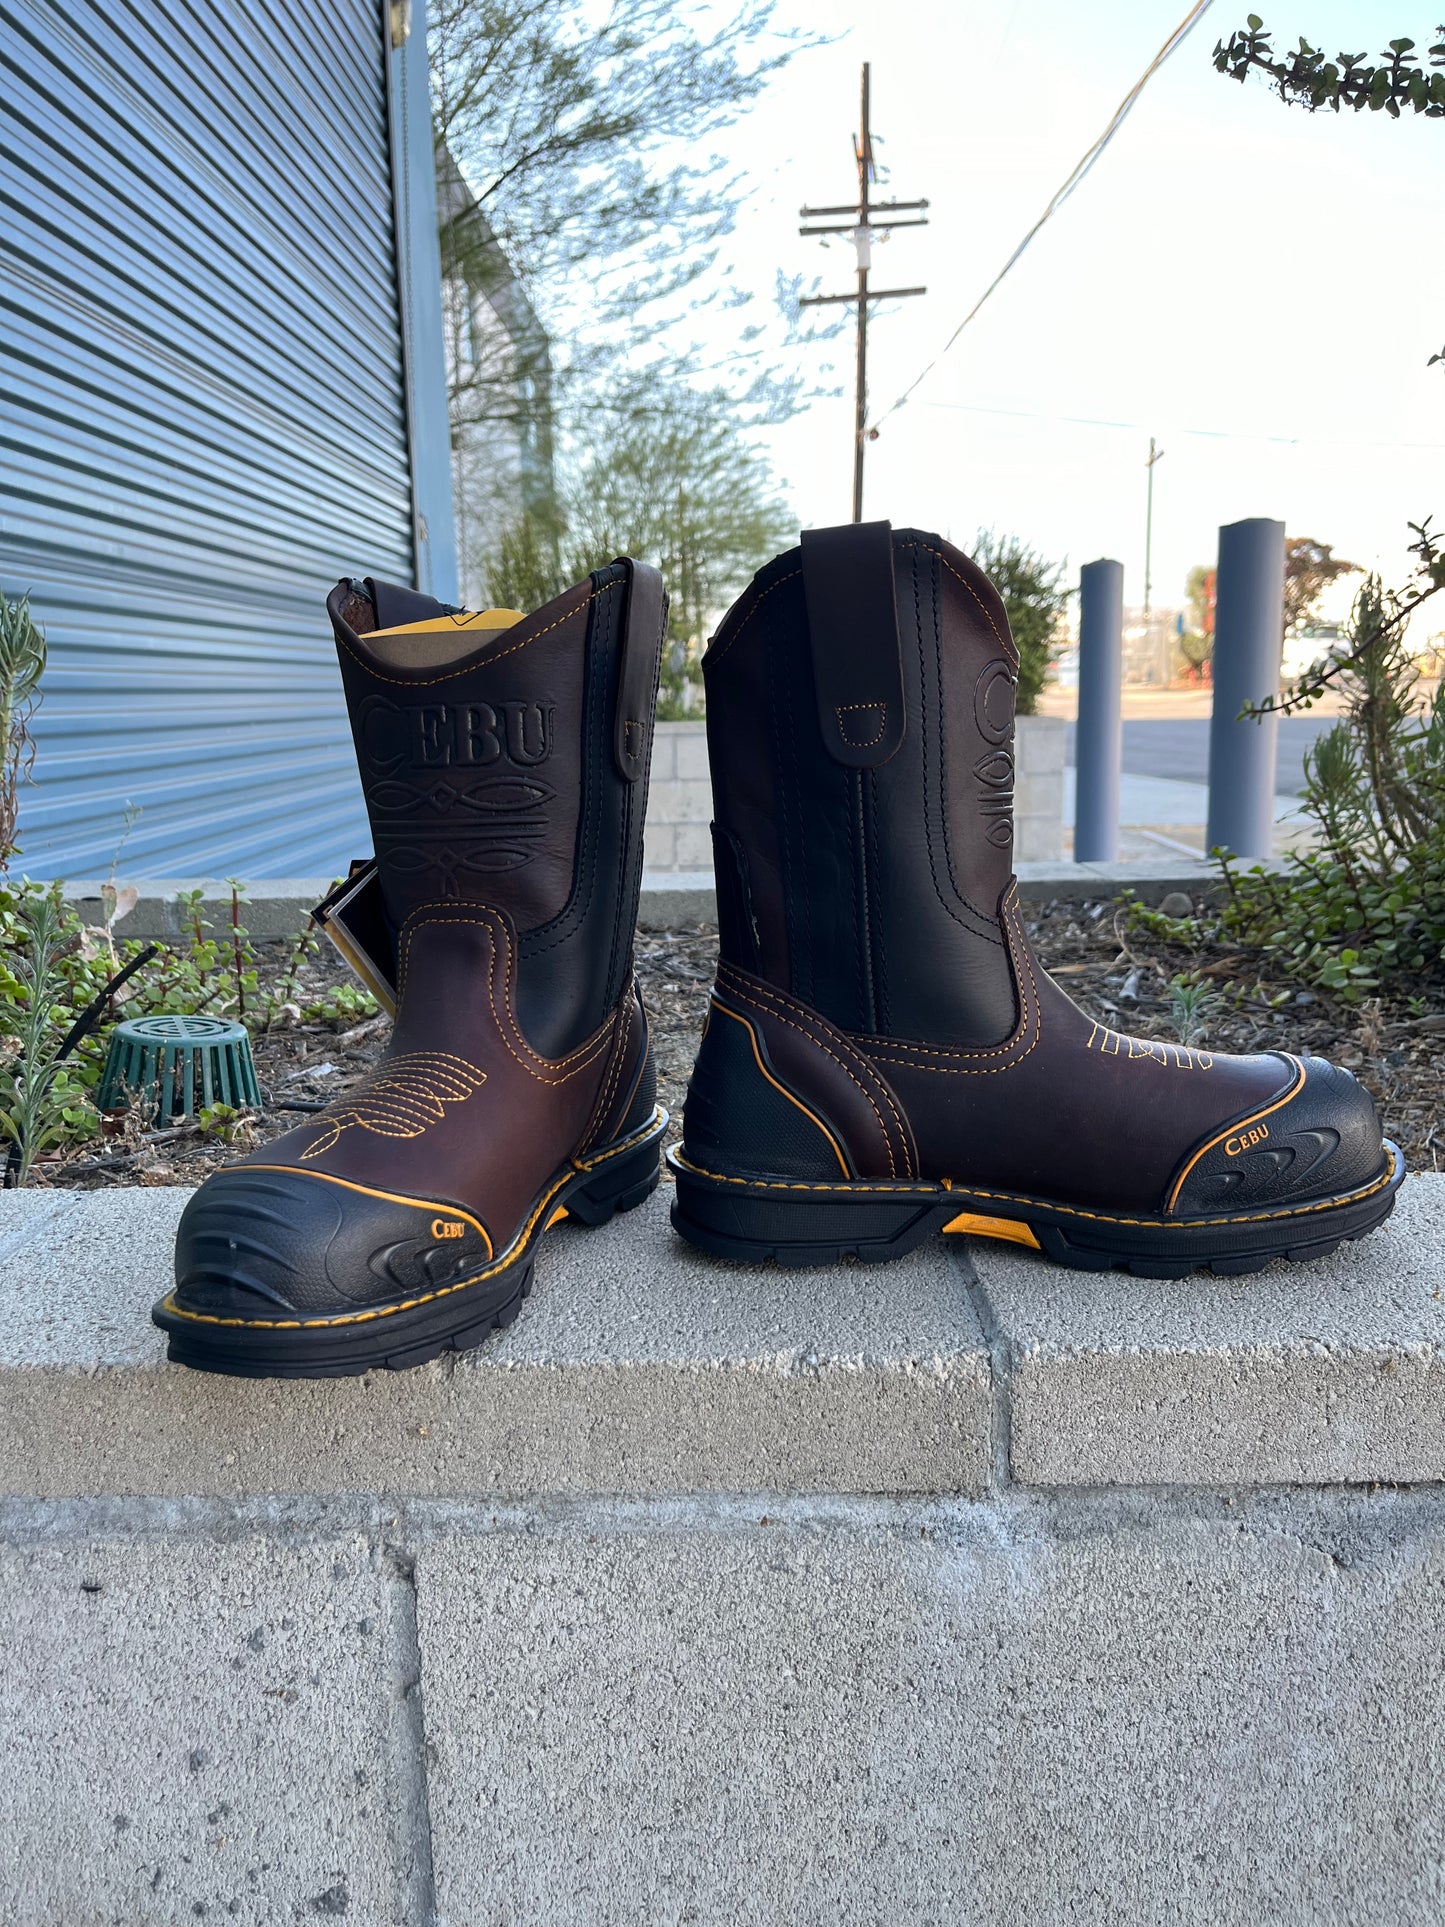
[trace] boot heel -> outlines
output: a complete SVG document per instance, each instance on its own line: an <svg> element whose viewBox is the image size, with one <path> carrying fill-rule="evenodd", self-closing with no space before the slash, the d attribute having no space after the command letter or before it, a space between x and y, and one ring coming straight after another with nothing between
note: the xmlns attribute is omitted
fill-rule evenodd
<svg viewBox="0 0 1445 1927"><path fill-rule="evenodd" d="M667 1114L659 1111L647 1127L647 1134L631 1148L608 1156L573 1189L566 1191L563 1201L568 1216L586 1225L604 1224L617 1213L629 1211L642 1204L660 1182L660 1141L667 1124Z"/></svg>
<svg viewBox="0 0 1445 1927"><path fill-rule="evenodd" d="M942 1228L958 1207L933 1185L900 1188L866 1183L831 1185L789 1180L734 1179L693 1169L673 1151L667 1157L677 1185L670 1221L690 1243L715 1256L752 1263L770 1258L786 1266L817 1266L853 1257L863 1262L882 1262L901 1257Z"/></svg>

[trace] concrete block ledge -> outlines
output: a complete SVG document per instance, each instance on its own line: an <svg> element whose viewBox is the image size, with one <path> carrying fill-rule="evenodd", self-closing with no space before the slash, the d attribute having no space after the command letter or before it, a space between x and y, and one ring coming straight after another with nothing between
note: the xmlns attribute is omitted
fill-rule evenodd
<svg viewBox="0 0 1445 1927"><path fill-rule="evenodd" d="M321 1382L227 1380L169 1365L148 1308L169 1282L174 1229L189 1193L181 1189L0 1193L0 1494L54 1498L383 1492L396 1495L593 1494L759 1490L878 1493L979 1492L987 1480L991 1403L989 1362L964 1268L938 1243L878 1288L878 1273L851 1266L798 1275L708 1262L677 1238L667 1222L668 1191L608 1227L559 1226L544 1242L525 1316L482 1349L411 1371Z"/></svg>
<svg viewBox="0 0 1445 1927"><path fill-rule="evenodd" d="M1370 1236L1308 1266L1279 1263L1252 1277L1231 1279L1202 1274L1172 1283L1040 1266L1010 1247L976 1242L972 1254L982 1294L1006 1355L1012 1477L1037 1485L1306 1484L1440 1481L1445 1468L1445 1174L1408 1177L1391 1220Z"/></svg>
<svg viewBox="0 0 1445 1927"><path fill-rule="evenodd" d="M707 1261L671 1233L664 1189L638 1213L598 1230L562 1225L545 1243L525 1317L482 1350L404 1374L315 1383L229 1381L169 1366L147 1311L169 1278L172 1235L187 1193L175 1189L0 1194L0 1495L51 1499L385 1493L405 1497L742 1492L972 1495L1014 1483L1045 1487L1326 1485L1445 1480L1445 1176L1410 1179L1393 1220L1372 1237L1312 1266L1277 1266L1255 1278L1158 1281L1064 1271L1005 1245L942 1239L889 1268L843 1266L807 1273Z"/></svg>
<svg viewBox="0 0 1445 1927"><path fill-rule="evenodd" d="M1131 889L1145 903L1156 903L1173 891L1212 901L1220 891L1218 867L1180 856L1105 864L1077 863L1063 859L1020 862L1017 869L1018 892L1024 901L1083 900L1114 896ZM230 920L230 888L216 879L126 880L140 891L136 906L116 928L119 936L149 939L183 936L178 894L199 888L203 891L202 916L209 924L222 925ZM714 882L711 869L653 869L644 873L638 919L642 929L663 929L717 921ZM252 937L283 937L301 930L313 906L328 892L334 878L249 879L242 919ZM99 880L77 880L66 884L66 896L86 920L99 925L103 917Z"/></svg>

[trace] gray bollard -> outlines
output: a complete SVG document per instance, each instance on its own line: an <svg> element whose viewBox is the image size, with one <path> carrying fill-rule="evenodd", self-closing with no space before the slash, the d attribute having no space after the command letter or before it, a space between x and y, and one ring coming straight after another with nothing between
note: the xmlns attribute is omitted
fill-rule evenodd
<svg viewBox="0 0 1445 1927"><path fill-rule="evenodd" d="M1076 792L1074 856L1075 862L1112 862L1118 857L1120 780L1122 756L1121 690L1122 670L1123 564L1113 560L1098 560L1082 567L1080 575L1080 651L1078 707L1076 731Z"/></svg>
<svg viewBox="0 0 1445 1927"><path fill-rule="evenodd" d="M1285 524L1254 517L1219 529L1213 668L1214 690L1210 736L1207 848L1223 847L1242 859L1265 859L1271 856L1278 716L1240 720L1241 709L1277 693L1282 650L1285 555Z"/></svg>

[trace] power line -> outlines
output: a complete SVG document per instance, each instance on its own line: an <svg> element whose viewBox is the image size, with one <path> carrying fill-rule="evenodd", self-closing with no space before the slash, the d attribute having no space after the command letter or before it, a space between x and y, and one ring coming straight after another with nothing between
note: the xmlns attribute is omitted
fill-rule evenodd
<svg viewBox="0 0 1445 1927"><path fill-rule="evenodd" d="M1208 9L1213 0L1198 0L1168 37L1146 69L1116 109L1103 133L1083 156L1004 265L937 353L867 432L875 437L882 423L906 403L917 388L945 356L1025 252L1034 238L1086 177L1119 130L1149 80L1179 46Z"/></svg>
<svg viewBox="0 0 1445 1927"><path fill-rule="evenodd" d="M1383 441L1323 436L1286 436L1247 431L1204 429L1164 424L1172 434L1217 440L1258 442L1289 447L1323 446L1386 450L1445 451L1445 443L1406 441ZM968 412L1018 419L1060 423L1123 431L1143 431L1145 425L1135 421L1081 417L1044 411L1021 410L942 401L925 401L917 406L954 412Z"/></svg>

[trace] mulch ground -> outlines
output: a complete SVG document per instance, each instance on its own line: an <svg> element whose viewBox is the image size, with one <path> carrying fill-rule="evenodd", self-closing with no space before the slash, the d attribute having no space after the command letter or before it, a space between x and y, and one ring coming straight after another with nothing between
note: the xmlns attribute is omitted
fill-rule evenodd
<svg viewBox="0 0 1445 1927"><path fill-rule="evenodd" d="M1445 1145L1445 1015L1413 1015L1403 1000L1381 999L1355 1006L1263 974L1259 956L1217 948L1196 952L1129 931L1113 902L1030 904L1029 931L1043 963L1086 1011L1114 1028L1150 1038L1177 1040L1169 984L1182 971L1200 971L1219 988L1195 1043L1215 1051L1242 1052L1272 1048L1325 1055L1353 1070L1376 1098L1388 1133L1401 1146L1412 1169L1439 1170ZM343 1094L364 1076L386 1046L391 1024L381 1016L359 1023L293 1025L254 1037L253 1046L265 1109L246 1127L245 1142L263 1144ZM699 927L638 935L637 967L651 1023L660 1099L672 1115L671 1139L680 1135L682 1106L716 960L716 930ZM191 1128L147 1133L133 1122L119 1137L36 1167L37 1184L80 1186L195 1184L235 1151ZM325 952L305 968L301 989L313 1000L327 983L351 981L343 964ZM289 944L258 945L263 972L282 972L290 956Z"/></svg>

